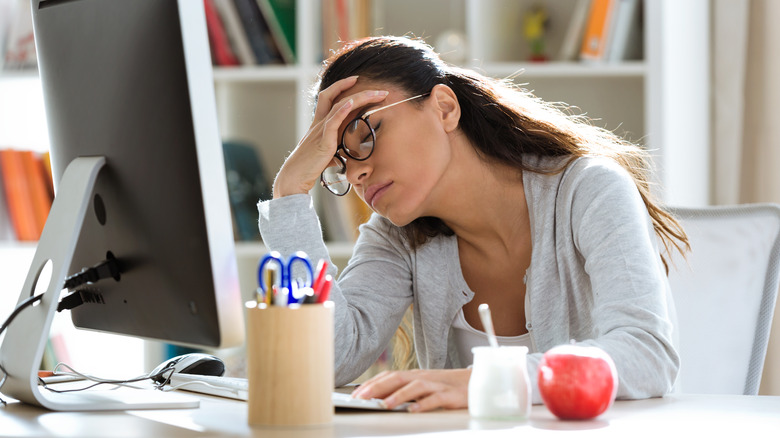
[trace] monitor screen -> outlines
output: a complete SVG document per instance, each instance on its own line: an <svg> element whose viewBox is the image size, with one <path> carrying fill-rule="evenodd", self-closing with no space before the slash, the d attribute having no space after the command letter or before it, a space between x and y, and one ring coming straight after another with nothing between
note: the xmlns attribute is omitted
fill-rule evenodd
<svg viewBox="0 0 780 438"><path fill-rule="evenodd" d="M241 313L230 211L220 139L218 131L210 55L202 9L185 6L196 1L154 0L112 1L98 0L34 1L33 10L39 67L50 134L52 169L56 188L67 166L78 156L104 156L106 163L98 175L68 274L74 274L105 259L110 251L122 269L119 280L109 279L79 287L85 303L71 310L75 326L183 344L217 347L241 341Z"/></svg>
<svg viewBox="0 0 780 438"><path fill-rule="evenodd" d="M76 327L194 346L223 347L241 344L244 329L222 146L218 130L210 53L202 0L33 0L31 4L39 68L51 143L50 148L56 195L18 302L21 310L7 329L0 352L3 392L19 400L57 410L127 409L165 407L193 407L193 401L152 390L149 397L108 391L104 395L40 391L36 375L55 310L67 301ZM66 278L111 259L119 270L103 279L75 286L69 295L61 294ZM52 266L52 276L44 294L35 287L45 266Z"/></svg>

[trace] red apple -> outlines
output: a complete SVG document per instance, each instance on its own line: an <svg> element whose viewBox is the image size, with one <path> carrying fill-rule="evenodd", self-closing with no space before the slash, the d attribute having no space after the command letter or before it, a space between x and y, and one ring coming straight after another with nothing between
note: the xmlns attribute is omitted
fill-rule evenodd
<svg viewBox="0 0 780 438"><path fill-rule="evenodd" d="M597 417L610 407L616 396L618 385L618 376L614 362L605 351L598 347L569 344L555 347L544 353L538 368L538 385L541 397L548 409L556 416L562 419L588 419Z"/></svg>

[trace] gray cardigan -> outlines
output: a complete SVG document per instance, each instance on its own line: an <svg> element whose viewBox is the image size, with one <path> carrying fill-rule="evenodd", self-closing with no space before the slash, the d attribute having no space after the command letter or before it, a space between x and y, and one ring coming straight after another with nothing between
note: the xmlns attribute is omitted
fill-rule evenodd
<svg viewBox="0 0 780 438"><path fill-rule="evenodd" d="M619 377L618 397L630 399L660 396L672 390L680 362L673 344L673 303L651 221L634 183L626 171L611 160L596 158L579 158L562 172L550 175L524 171L523 179L531 222L532 258L526 280L526 322L536 353L528 355L528 370L533 384L533 403L540 403L536 379L538 364L544 351L572 340L584 345L597 345L609 353L615 362ZM337 386L348 383L365 371L385 349L407 308L413 303L415 349L420 367L430 369L461 367L451 333L452 322L459 309L474 297L461 273L456 236L438 236L414 251L409 248L394 225L375 213L361 229L352 257L331 293L335 306L335 365ZM267 247L287 255L302 249L314 260L328 257L316 213L309 195L296 195L258 203L260 232ZM555 163L530 157L529 163L544 166ZM523 281L523 273L517 273L517 281Z"/></svg>

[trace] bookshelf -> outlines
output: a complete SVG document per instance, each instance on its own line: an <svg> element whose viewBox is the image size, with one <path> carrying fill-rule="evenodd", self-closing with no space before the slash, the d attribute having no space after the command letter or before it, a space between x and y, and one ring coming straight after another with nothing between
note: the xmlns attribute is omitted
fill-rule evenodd
<svg viewBox="0 0 780 438"><path fill-rule="evenodd" d="M709 6L707 0L694 0L681 3L670 0L645 1L641 3L644 59L612 63L588 63L575 61L527 62L529 51L522 34L521 18L525 10L538 3L546 5L550 19L547 46L552 59L559 50L575 9L573 0L437 0L372 0L374 34L411 34L422 37L435 46L440 35L453 31L466 37L467 54L462 65L496 77L510 77L549 101L565 102L581 109L599 125L614 130L647 147L654 156L661 198L668 204L696 206L709 204ZM245 139L257 145L271 177L310 125L312 110L309 91L321 64L321 16L319 0L297 0L296 28L299 54L297 64L288 66L216 67L214 72L221 131L226 138ZM332 256L343 265L351 254L351 244L339 243L331 245ZM329 202L340 202L331 198L317 188L314 194ZM258 251L244 250L254 256Z"/></svg>
<svg viewBox="0 0 780 438"><path fill-rule="evenodd" d="M528 51L522 36L520 20L524 10L539 2L527 0L429 0L422 2L411 0L373 0L374 20L377 33L418 35L435 45L437 36L451 30L464 34L469 48L465 66L496 77L516 76L515 81L524 84L546 100L566 102L582 109L600 125L624 134L653 151L659 171L658 182L664 187L663 200L674 205L704 205L708 203L709 73L708 2L701 0L680 3L667 0L642 2L644 59L617 63L548 62L544 63L525 63ZM309 126L312 108L307 94L320 65L319 0L297 0L297 30L299 62L293 66L214 68L223 136L247 139L258 145L270 172L274 172ZM574 0L548 0L541 3L547 6L550 19L548 47L552 57L560 48L563 36L571 18Z"/></svg>
<svg viewBox="0 0 780 438"><path fill-rule="evenodd" d="M698 206L709 204L709 139L710 135L709 108L709 2L705 0L646 0L642 2L644 59L614 63L585 63L576 61L536 63L527 62L529 50L522 34L522 14L534 4L544 4L550 17L547 47L552 58L560 50L578 0L371 0L374 34L416 35L435 45L442 35L453 32L464 37L467 49L462 65L496 77L511 77L546 100L565 102L583 110L601 126L623 133L651 150L657 165L662 200L671 205ZM293 65L237 67L214 67L214 78L221 134L226 139L247 141L256 145L271 179L310 124L312 109L309 92L321 63L322 0L296 0L297 62ZM242 291L253 290L255 263L265 250L262 243L239 242L237 246ZM0 114L9 105L3 85L16 81L35 83L37 76L34 72L6 72L0 72ZM337 265L343 268L352 251L351 242L331 242L328 246ZM46 129L42 106L31 106L22 117L26 120L37 120L38 125L26 128L36 136ZM13 251L16 245L8 241L0 247L0 252Z"/></svg>

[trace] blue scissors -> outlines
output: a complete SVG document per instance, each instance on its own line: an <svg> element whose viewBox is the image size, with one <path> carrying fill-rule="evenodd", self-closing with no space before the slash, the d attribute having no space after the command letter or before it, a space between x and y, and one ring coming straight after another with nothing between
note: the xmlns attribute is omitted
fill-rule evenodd
<svg viewBox="0 0 780 438"><path fill-rule="evenodd" d="M263 257L259 263L258 272L258 283L260 287L265 293L268 298L273 292L273 288L274 284L266 284L266 275L263 275L267 269L273 269L266 265L270 263L275 263L281 272L281 277L279 286L287 289L287 304L295 304L303 301L306 295L295 296L298 289L305 288L311 288L314 280L314 275L311 263L306 253L301 251L295 252L286 262L279 252L273 251ZM300 283L298 279L293 280L293 268L296 262L304 267L308 277Z"/></svg>

